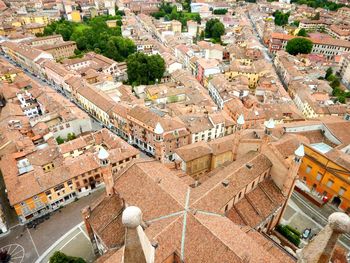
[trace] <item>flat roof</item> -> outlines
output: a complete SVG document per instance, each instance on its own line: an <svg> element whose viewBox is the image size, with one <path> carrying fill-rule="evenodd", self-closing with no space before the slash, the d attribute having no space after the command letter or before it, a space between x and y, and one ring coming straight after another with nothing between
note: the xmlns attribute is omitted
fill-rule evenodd
<svg viewBox="0 0 350 263"><path fill-rule="evenodd" d="M317 143L311 144L311 147L320 152L324 154L328 152L333 149L332 147L325 143L321 142L322 143Z"/></svg>

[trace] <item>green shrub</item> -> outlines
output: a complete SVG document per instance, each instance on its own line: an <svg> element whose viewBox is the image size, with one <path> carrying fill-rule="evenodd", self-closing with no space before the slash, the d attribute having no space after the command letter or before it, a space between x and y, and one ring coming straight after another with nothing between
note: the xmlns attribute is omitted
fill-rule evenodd
<svg viewBox="0 0 350 263"><path fill-rule="evenodd" d="M57 145L58 144L63 144L64 143L64 139L59 136L56 138Z"/></svg>
<svg viewBox="0 0 350 263"><path fill-rule="evenodd" d="M296 235L300 237L301 235L301 233L296 229L288 225L285 225L285 227Z"/></svg>
<svg viewBox="0 0 350 263"><path fill-rule="evenodd" d="M81 258L77 257L68 256L63 253L59 251L57 251L50 257L49 262L50 263L86 263L86 261Z"/></svg>
<svg viewBox="0 0 350 263"><path fill-rule="evenodd" d="M282 225L278 225L276 228L277 231L282 234L285 238L298 247L300 244L300 233L296 230L289 226ZM298 233L299 235L295 234ZM291 230L292 229L294 230Z"/></svg>

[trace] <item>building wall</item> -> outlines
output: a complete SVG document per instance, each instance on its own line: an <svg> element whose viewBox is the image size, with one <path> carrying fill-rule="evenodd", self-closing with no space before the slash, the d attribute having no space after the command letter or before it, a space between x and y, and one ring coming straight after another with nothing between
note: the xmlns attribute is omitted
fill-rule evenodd
<svg viewBox="0 0 350 263"><path fill-rule="evenodd" d="M110 119L108 113L107 113L98 107L90 101L78 93L76 97L77 101L81 104L82 107L93 115L102 122L108 126L110 123Z"/></svg>
<svg viewBox="0 0 350 263"><path fill-rule="evenodd" d="M348 181L350 171L332 161L324 155L320 153L308 146L304 146L305 150L305 157L304 157L299 170L299 175L300 179L305 181L309 188L314 190L324 196L327 196L331 203L334 197L338 197L341 199L340 208L344 210L348 210L350 206L350 184ZM345 189L345 193L342 193L341 188ZM330 181L334 182L331 184L328 182Z"/></svg>
<svg viewBox="0 0 350 263"><path fill-rule="evenodd" d="M100 167L76 176L49 189L39 194L14 205L15 210L22 223L32 218L41 216L66 204L73 201L77 198L88 194L90 191L103 185L103 177L101 173ZM133 160L139 158L139 154L138 154L116 162L111 162L111 167L113 174L125 167ZM48 163L49 170L55 169L52 165ZM42 210L40 214L35 212Z"/></svg>
<svg viewBox="0 0 350 263"><path fill-rule="evenodd" d="M54 37L46 38L41 38L35 39L31 41L31 46L49 45L52 45L58 42L63 42L63 39L61 35L55 35Z"/></svg>
<svg viewBox="0 0 350 263"><path fill-rule="evenodd" d="M67 138L68 133L73 133L77 135L78 135L82 133L92 131L92 127L91 118L87 117L83 119L77 119L56 125L57 126L50 127L50 131L54 132L53 133L53 135L56 139L59 136L63 138Z"/></svg>
<svg viewBox="0 0 350 263"><path fill-rule="evenodd" d="M28 216L34 212L39 210L45 208L48 203L48 199L44 193L40 193L40 194L34 196L14 205L14 208L17 214L20 218L24 218L27 214Z"/></svg>
<svg viewBox="0 0 350 263"><path fill-rule="evenodd" d="M227 72L224 74L230 78L235 78L237 76L242 75L247 77L249 82L249 87L251 88L255 88L259 79L263 74L264 73L250 72L251 73L235 71L229 71L231 72Z"/></svg>
<svg viewBox="0 0 350 263"><path fill-rule="evenodd" d="M212 170L223 165L226 162L233 161L233 155L232 151L228 151L218 155L214 155L212 156L211 165L211 170Z"/></svg>
<svg viewBox="0 0 350 263"><path fill-rule="evenodd" d="M74 10L71 12L71 20L74 22L81 22L81 18L80 11Z"/></svg>
<svg viewBox="0 0 350 263"><path fill-rule="evenodd" d="M202 175L207 172L210 171L211 161L211 155L209 154L193 160L186 163L186 173L195 179L199 179L201 176Z"/></svg>
<svg viewBox="0 0 350 263"><path fill-rule="evenodd" d="M349 47L340 46L335 43L334 45L314 43L312 49L311 53L314 54L314 53L318 54L322 54L327 57L325 58L332 59L335 55L340 55L345 52L348 52L350 49ZM269 51L274 54L278 51L280 50L284 50L285 49L287 44L287 40L280 39L279 41L280 43L273 42L270 38L269 45ZM274 39L277 40L278 42L278 39Z"/></svg>
<svg viewBox="0 0 350 263"><path fill-rule="evenodd" d="M48 52L53 55L53 57L57 60L58 60L70 57L74 55L74 50L77 48L75 43L71 43L73 44L58 46L60 47L54 47L56 48L45 50Z"/></svg>

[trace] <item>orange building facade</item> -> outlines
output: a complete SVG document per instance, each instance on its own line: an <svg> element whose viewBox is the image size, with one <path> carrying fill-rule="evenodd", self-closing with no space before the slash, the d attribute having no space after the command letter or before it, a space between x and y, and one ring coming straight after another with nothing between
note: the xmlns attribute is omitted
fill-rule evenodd
<svg viewBox="0 0 350 263"><path fill-rule="evenodd" d="M334 205L350 214L350 170L332 160L327 156L317 151L309 146L305 145L305 155L299 170L299 176L307 185L312 191L316 191L323 196L327 196L328 200Z"/></svg>

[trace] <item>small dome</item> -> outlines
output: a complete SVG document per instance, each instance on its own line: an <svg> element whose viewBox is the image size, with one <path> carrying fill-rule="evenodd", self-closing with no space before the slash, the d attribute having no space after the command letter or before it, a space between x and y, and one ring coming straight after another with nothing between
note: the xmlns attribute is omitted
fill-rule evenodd
<svg viewBox="0 0 350 263"><path fill-rule="evenodd" d="M245 122L243 114L242 114L238 117L237 122L237 124L241 126L244 125Z"/></svg>
<svg viewBox="0 0 350 263"><path fill-rule="evenodd" d="M102 146L99 151L98 156L98 157L100 160L104 160L108 159L109 155L109 153L105 150L106 149Z"/></svg>
<svg viewBox="0 0 350 263"><path fill-rule="evenodd" d="M304 146L302 145L301 145L295 150L294 154L299 157L303 157L305 154L304 150Z"/></svg>
<svg viewBox="0 0 350 263"><path fill-rule="evenodd" d="M275 128L275 124L273 119L271 118L270 120L264 123L264 124L267 129L271 129Z"/></svg>
<svg viewBox="0 0 350 263"><path fill-rule="evenodd" d="M131 228L135 228L139 226L141 224L142 220L142 214L141 209L135 206L130 206L124 209L122 216L122 222L126 227Z"/></svg>
<svg viewBox="0 0 350 263"><path fill-rule="evenodd" d="M158 135L162 135L164 132L164 130L159 122L156 124L156 126L154 132Z"/></svg>
<svg viewBox="0 0 350 263"><path fill-rule="evenodd" d="M330 225L333 230L339 233L349 233L350 231L350 217L346 214L342 212L337 212L333 213L329 216L328 221Z"/></svg>

